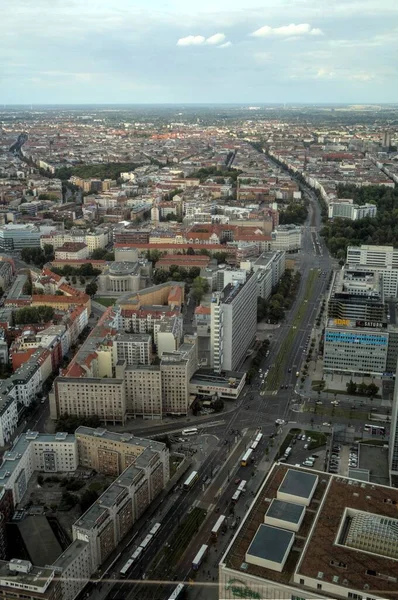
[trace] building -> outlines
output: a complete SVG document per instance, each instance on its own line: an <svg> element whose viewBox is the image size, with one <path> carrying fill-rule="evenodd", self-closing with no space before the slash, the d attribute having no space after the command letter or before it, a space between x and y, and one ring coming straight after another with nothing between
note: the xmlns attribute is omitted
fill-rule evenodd
<svg viewBox="0 0 398 600"><path fill-rule="evenodd" d="M11 283L13 275L13 270L14 272L13 265L11 259L9 260L0 260L0 287L4 292L8 288Z"/></svg>
<svg viewBox="0 0 398 600"><path fill-rule="evenodd" d="M219 373L223 370L228 371L236 371L244 359L248 349L255 339L257 327L257 283L255 275L247 275L245 283L228 284L222 292L213 293L211 307L210 339L211 365L215 371Z"/></svg>
<svg viewBox="0 0 398 600"><path fill-rule="evenodd" d="M30 431L18 437L10 450L5 452L3 456L3 461L0 467L0 484L6 489L12 490L14 504L19 503L26 492L28 483L34 471L39 471L44 473L71 472L77 470L78 462L77 444L74 436L65 433L45 434Z"/></svg>
<svg viewBox="0 0 398 600"><path fill-rule="evenodd" d="M381 274L383 279L383 292L386 299L391 298L395 299L398 295L398 250L390 246L363 245L358 247L350 245L347 249L347 266L366 268Z"/></svg>
<svg viewBox="0 0 398 600"><path fill-rule="evenodd" d="M271 296L272 290L276 287L285 271L285 251L277 251L264 253L252 263L248 263L247 267L245 262L240 265L247 268L252 268L257 278L257 296L266 300Z"/></svg>
<svg viewBox="0 0 398 600"><path fill-rule="evenodd" d="M389 341L389 334L387 330L382 328L382 324L366 322L365 323L340 319L330 319L325 329L324 344L324 371L328 373L339 373L357 375L365 375L380 376L387 372L387 361Z"/></svg>
<svg viewBox="0 0 398 600"><path fill-rule="evenodd" d="M8 224L0 227L0 250L4 252L13 252L20 251L24 248L31 247L40 247L41 232L37 226L30 224Z"/></svg>
<svg viewBox="0 0 398 600"><path fill-rule="evenodd" d="M246 373L238 372L232 372L222 375L199 369L192 377L190 381L190 393L197 396L202 399L215 399L220 398L224 400L236 400L239 396L245 384L246 378Z"/></svg>
<svg viewBox="0 0 398 600"><path fill-rule="evenodd" d="M144 260L139 262L112 262L107 265L97 279L99 292L106 292L119 294L127 292L138 292L141 286L141 279L150 278L152 271L152 266L150 262Z"/></svg>
<svg viewBox="0 0 398 600"><path fill-rule="evenodd" d="M8 562L4 561L0 561L0 597L7 598L13 598L13 600L63 600L61 585L60 581L56 577L56 570L52 567L41 567L33 566L31 562L18 559L12 559Z"/></svg>
<svg viewBox="0 0 398 600"><path fill-rule="evenodd" d="M370 484L345 477L274 464L223 556L219 565L219 600L232 600L238 598L265 599L309 599L394 600L398 590L396 565L398 556L396 540L398 523L397 516L398 490L380 485Z"/></svg>
<svg viewBox="0 0 398 600"><path fill-rule="evenodd" d="M327 308L329 317L337 319L346 319L366 322L387 324L387 306L384 300L383 278L380 272L353 266L355 267L344 267L339 271L334 273L334 277L329 296Z"/></svg>
<svg viewBox="0 0 398 600"><path fill-rule="evenodd" d="M89 250L87 245L83 242L65 242L64 244L55 250L55 260L78 260L87 259L89 255Z"/></svg>
<svg viewBox="0 0 398 600"><path fill-rule="evenodd" d="M148 365L151 363L152 353L152 340L151 335L147 334L118 333L114 339L114 345L116 349L117 361L125 361L127 365Z"/></svg>
<svg viewBox="0 0 398 600"><path fill-rule="evenodd" d="M390 439L389 444L389 462L390 484L398 488L398 379L396 379L395 383L391 415Z"/></svg>
<svg viewBox="0 0 398 600"><path fill-rule="evenodd" d="M280 225L271 232L271 250L275 251L297 252L301 247L301 226L291 225Z"/></svg>
<svg viewBox="0 0 398 600"><path fill-rule="evenodd" d="M184 342L175 352L163 352L160 365L162 386L163 410L163 414L182 415L187 415L192 399L190 392L190 381L192 376L198 368L197 347L197 342L195 337L189 339L187 335Z"/></svg>
<svg viewBox="0 0 398 600"><path fill-rule="evenodd" d="M363 205L354 204L352 199L339 199L338 201L330 202L328 206L328 215L329 219L340 218L346 218L354 221L362 219L367 217L372 218L376 217L377 213L377 205L367 203Z"/></svg>
<svg viewBox="0 0 398 600"><path fill-rule="evenodd" d="M141 366L135 366L127 367L125 373L125 379L127 403L127 412L130 417L140 417L144 419L162 419L163 413L162 376L160 365L155 365Z"/></svg>

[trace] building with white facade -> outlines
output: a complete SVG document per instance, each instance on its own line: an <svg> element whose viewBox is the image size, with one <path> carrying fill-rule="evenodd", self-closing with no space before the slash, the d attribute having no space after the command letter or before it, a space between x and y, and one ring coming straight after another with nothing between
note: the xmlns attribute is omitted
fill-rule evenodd
<svg viewBox="0 0 398 600"><path fill-rule="evenodd" d="M265 252L256 260L250 264L257 278L257 295L266 300L271 296L272 290L276 287L285 271L285 251Z"/></svg>
<svg viewBox="0 0 398 600"><path fill-rule="evenodd" d="M152 353L152 339L150 334L140 334L118 333L113 342L116 349L117 360L126 361L126 365L148 365L151 363Z"/></svg>
<svg viewBox="0 0 398 600"><path fill-rule="evenodd" d="M0 227L0 250L6 252L12 252L19 251L27 247L40 247L41 232L40 232L39 228L31 224L13 224L11 223Z"/></svg>
<svg viewBox="0 0 398 600"><path fill-rule="evenodd" d="M366 204L362 205L354 204L352 199L341 199L331 202L328 206L328 215L329 219L340 218L346 218L355 221L368 217L373 218L377 216L377 206L373 204Z"/></svg>
<svg viewBox="0 0 398 600"><path fill-rule="evenodd" d="M28 432L21 435L15 442L11 450L4 452L3 461L0 467L0 484L12 491L14 504L20 502L26 492L28 483L34 471L38 471L46 473L63 472L72 472L77 469L78 463L77 443L74 436L65 433L43 434L36 432Z"/></svg>
<svg viewBox="0 0 398 600"><path fill-rule="evenodd" d="M255 276L248 274L245 283L229 283L222 292L213 293L211 305L210 343L211 353L211 365L216 372L225 371L236 371L245 357L247 351L255 338L257 326L257 281Z"/></svg>
<svg viewBox="0 0 398 600"><path fill-rule="evenodd" d="M361 246L349 246L347 249L347 258L346 262L349 267L365 267L381 274L383 279L383 290L385 299L398 297L398 249L395 249L391 246L363 245Z"/></svg>
<svg viewBox="0 0 398 600"><path fill-rule="evenodd" d="M297 252L301 247L301 226L293 225L279 225L271 233L271 250L275 251Z"/></svg>

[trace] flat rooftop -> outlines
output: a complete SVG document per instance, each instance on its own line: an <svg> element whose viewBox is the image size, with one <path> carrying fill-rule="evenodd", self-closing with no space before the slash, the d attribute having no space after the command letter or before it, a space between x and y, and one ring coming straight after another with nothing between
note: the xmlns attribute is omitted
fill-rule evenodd
<svg viewBox="0 0 398 600"><path fill-rule="evenodd" d="M317 475L291 469L289 468L278 491L281 493L306 499L310 498L318 479Z"/></svg>
<svg viewBox="0 0 398 600"><path fill-rule="evenodd" d="M276 563L282 563L285 556L294 538L294 533L284 529L268 525L261 524L259 527L252 542L248 548L247 555Z"/></svg>
<svg viewBox="0 0 398 600"><path fill-rule="evenodd" d="M273 499L269 508L266 513L266 516L272 518L293 523L295 524L299 522L305 509L304 505L296 504L291 502L287 502L277 499Z"/></svg>
<svg viewBox="0 0 398 600"><path fill-rule="evenodd" d="M123 433L118 433L99 428L95 429L89 427L81 426L75 431L75 435L84 435L100 439L122 443L127 443L133 445L140 446L145 449L150 448L156 451L163 451L165 447L164 443L149 439L137 437L127 432Z"/></svg>
<svg viewBox="0 0 398 600"><path fill-rule="evenodd" d="M364 597L381 594L371 590L382 590L382 598L396 600L398 587L398 561L389 556L375 554L347 546L339 541L346 517L347 507L352 511L361 511L393 520L397 518L398 489L373 484L321 472L311 472L302 468L279 464L275 464L265 480L227 550L221 560L221 564L235 571L237 577L243 573L285 585L300 586L297 582L301 579L306 580L306 590L312 590L321 598L325 596L329 598L331 593L317 588L317 582L334 585L342 586L341 595L337 592L332 594L334 598L347 598L347 590L355 590ZM254 539L258 530L288 471L292 471L318 477L318 482L311 500L281 572L257 564L247 563L246 554ZM310 586L310 578L315 583Z"/></svg>

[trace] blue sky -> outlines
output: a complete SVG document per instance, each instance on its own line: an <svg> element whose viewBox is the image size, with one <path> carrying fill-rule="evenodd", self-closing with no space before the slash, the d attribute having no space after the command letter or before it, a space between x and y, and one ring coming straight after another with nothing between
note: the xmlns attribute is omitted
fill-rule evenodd
<svg viewBox="0 0 398 600"><path fill-rule="evenodd" d="M181 0L11 0L2 5L2 34L0 40L0 100L1 104L22 103L210 103L238 102L249 103L272 102L398 102L398 11L395 0L202 0L196 2Z"/></svg>

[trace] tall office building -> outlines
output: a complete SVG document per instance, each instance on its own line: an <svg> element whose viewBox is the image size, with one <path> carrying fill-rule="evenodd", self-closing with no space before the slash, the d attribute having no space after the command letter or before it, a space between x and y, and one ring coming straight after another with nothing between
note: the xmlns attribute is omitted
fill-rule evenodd
<svg viewBox="0 0 398 600"><path fill-rule="evenodd" d="M391 145L391 133L389 130L385 130L382 135L382 146L386 148L389 148Z"/></svg>
<svg viewBox="0 0 398 600"><path fill-rule="evenodd" d="M357 266L365 267L381 274L383 278L383 291L385 298L396 298L398 295L398 249L395 249L391 246L364 245L360 246L349 246L347 249L347 263L348 267Z"/></svg>
<svg viewBox="0 0 398 600"><path fill-rule="evenodd" d="M211 364L216 372L237 370L245 357L247 350L255 338L257 326L257 278L249 273L244 283L233 282L227 285L222 292L213 294L211 305L211 323L210 327L211 349Z"/></svg>
<svg viewBox="0 0 398 600"><path fill-rule="evenodd" d="M391 418L390 436L389 451L389 463L390 481L391 485L398 487L398 381L396 378L393 398L393 402Z"/></svg>

